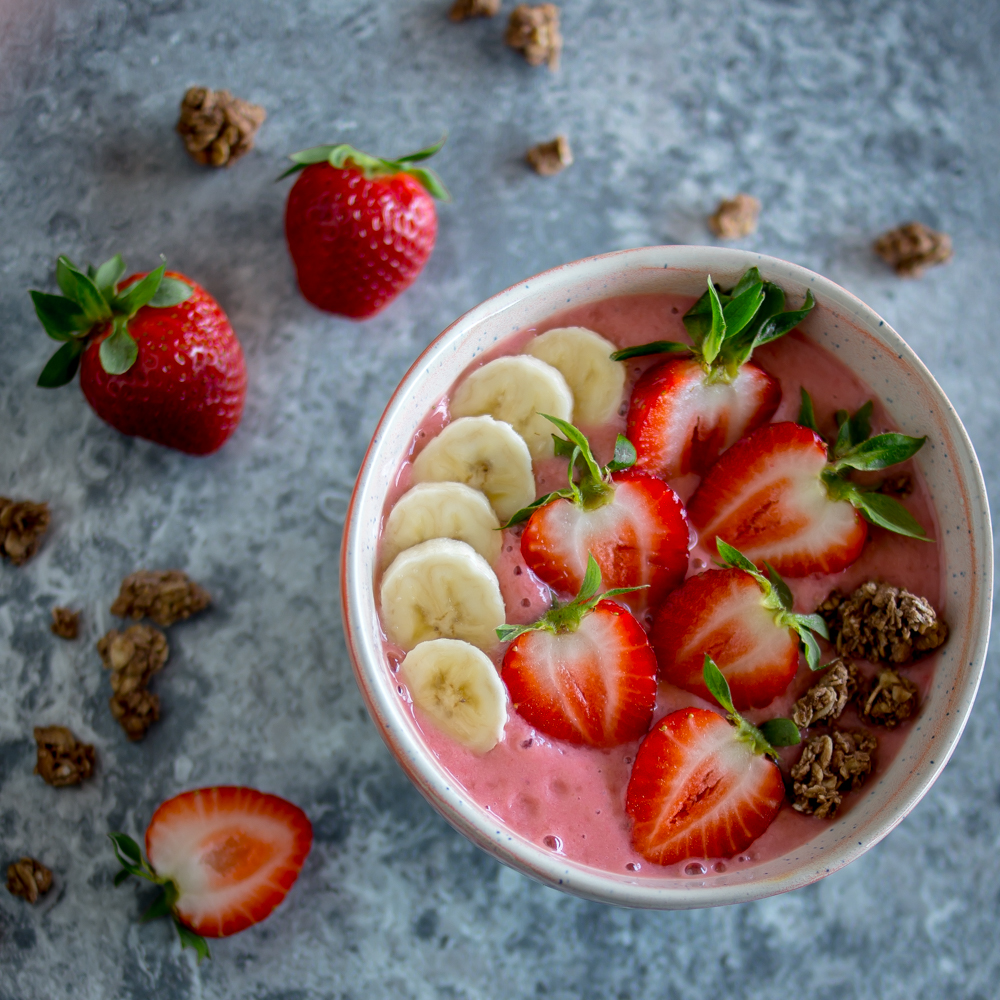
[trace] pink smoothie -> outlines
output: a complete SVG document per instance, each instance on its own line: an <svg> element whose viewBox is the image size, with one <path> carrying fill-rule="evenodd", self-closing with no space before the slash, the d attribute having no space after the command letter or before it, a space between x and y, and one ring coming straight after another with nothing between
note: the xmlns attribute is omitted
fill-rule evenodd
<svg viewBox="0 0 1000 1000"><path fill-rule="evenodd" d="M672 866L654 865L632 851L629 819L624 809L625 791L638 743L602 750L570 745L538 733L510 708L504 739L490 752L480 757L445 736L410 706L426 744L473 801L520 836L573 861L624 876L710 878L725 871L767 863L811 839L832 822L801 815L786 802L769 829L738 858L693 858ZM796 419L802 386L811 392L820 429L833 431L835 410L854 410L874 398L873 434L896 429L872 391L833 355L795 332L756 351L753 360L780 380L783 396L774 421ZM562 311L535 327L517 332L475 363L476 368L498 356L519 353L530 338L558 326L587 326L620 347L660 340L690 341L681 320L694 298L668 295L637 295L605 299ZM937 546L873 528L860 558L843 573L787 581L795 597L796 610L810 613L833 588L848 592L869 578L880 578L925 597L943 614L942 570ZM552 603L549 588L535 577L520 556L520 528L505 530L503 550L496 568L510 623L535 621ZM629 381L619 416L601 427L584 427L600 464L611 459L616 434L624 432L628 396L637 377L663 357L628 361ZM423 421L387 501L385 513L410 486L412 459L449 421L446 398ZM911 474L915 488L905 503L932 538L938 534L938 522L924 482L911 462L892 470ZM815 680L804 661L787 691L766 708L745 713L753 722L790 714L792 704ZM913 719L893 731L867 726L879 740L873 782L895 757L913 723ZM661 682L654 719L691 704L719 709L682 690ZM535 466L538 495L566 485L566 459L552 459ZM930 689L936 658L934 654L905 669L907 676L918 685L922 700ZM688 576L712 566L715 557L696 544L692 550ZM697 477L688 476L671 484L686 501L697 485ZM405 654L386 641L388 668L394 671ZM848 707L838 724L849 729L859 724L854 708ZM799 747L783 750L783 771L798 757ZM839 817L865 792L864 788L845 797ZM822 642L824 663L833 657L830 645ZM874 665L858 662L862 674L874 674ZM493 656L499 669L503 649ZM922 428L901 428L919 436Z"/></svg>

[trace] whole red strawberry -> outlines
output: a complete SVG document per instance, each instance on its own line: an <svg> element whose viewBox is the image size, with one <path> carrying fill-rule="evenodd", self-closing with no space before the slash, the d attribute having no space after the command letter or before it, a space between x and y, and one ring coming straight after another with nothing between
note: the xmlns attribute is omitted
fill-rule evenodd
<svg viewBox="0 0 1000 1000"><path fill-rule="evenodd" d="M432 252L437 234L437 217L433 197L447 199L447 191L434 171L414 165L437 153L445 139L431 147L389 162L344 145L314 147L291 155L295 164L283 176L302 170L288 197L285 218L286 237L303 296L319 309L361 320L375 315L416 279Z"/></svg>
<svg viewBox="0 0 1000 1000"><path fill-rule="evenodd" d="M79 367L82 392L97 415L123 433L140 437L191 454L208 454L218 449L230 436L241 419L248 379L242 349L223 310L205 290L179 273L165 271L165 264L147 274L135 274L122 281L125 267L120 254L85 274L64 256L57 260L57 280L64 296L31 291L36 313L48 335L65 343L49 360L38 380L40 387L53 388L70 382Z"/></svg>

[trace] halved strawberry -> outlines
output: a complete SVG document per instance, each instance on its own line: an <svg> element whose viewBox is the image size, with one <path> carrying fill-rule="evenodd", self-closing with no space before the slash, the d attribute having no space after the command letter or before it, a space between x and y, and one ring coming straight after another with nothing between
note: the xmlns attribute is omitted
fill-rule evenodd
<svg viewBox="0 0 1000 1000"><path fill-rule="evenodd" d="M815 430L788 421L761 427L726 451L710 470L689 502L688 511L702 542L710 547L718 537L741 550L757 566L768 560L779 572L793 577L842 571L859 556L867 534L866 520L895 532L917 538L926 538L921 526L898 501L879 493L862 490L845 478L850 468L866 470L882 469L913 456L926 439L891 433L868 438L866 421L852 433L849 420L844 414L841 433L829 457L826 443Z"/></svg>
<svg viewBox="0 0 1000 1000"><path fill-rule="evenodd" d="M811 669L819 665L819 649L812 632L828 637L824 621L817 615L802 615L792 612L792 595L776 572L769 570L770 580L757 571L745 556L720 539L717 546L726 569L710 570L688 579L683 586L669 595L657 613L651 638L663 679L706 698L709 693L703 679L703 657L709 653L729 683L735 705L740 709L765 706L786 689L798 670L800 641Z"/></svg>
<svg viewBox="0 0 1000 1000"><path fill-rule="evenodd" d="M562 593L575 593L582 587L589 554L594 555L606 585L619 588L645 588L623 598L634 611L656 606L670 590L680 585L687 571L690 533L683 505L671 487L658 478L629 469L635 459L635 451L625 437L619 436L614 461L603 469L598 468L586 439L572 424L550 417L570 441L556 438L558 452L571 455L569 488L543 497L512 517L510 524L529 518L521 540L521 552L528 566L543 581ZM574 482L574 469L579 458L584 468L579 483Z"/></svg>
<svg viewBox="0 0 1000 1000"><path fill-rule="evenodd" d="M116 877L116 886L132 873L164 886L164 892L143 918L172 914L184 946L191 945L207 958L208 950L202 938L232 935L266 918L282 901L297 877L312 845L312 826L302 810L281 798L244 787L220 786L185 792L163 803L154 813L144 837L149 861L144 861L138 845L123 833L110 834L123 869Z"/></svg>
<svg viewBox="0 0 1000 1000"><path fill-rule="evenodd" d="M780 770L768 757L776 758L775 746L799 743L799 732L789 720L774 719L759 728L743 720L734 709L723 678L709 656L705 656L704 681L727 711L730 722L712 710L686 707L661 719L639 747L626 793L626 811L633 822L632 841L637 852L653 863L667 865L693 858L728 858L743 850L764 833L777 814L784 798L784 786Z"/></svg>
<svg viewBox="0 0 1000 1000"><path fill-rule="evenodd" d="M502 639L514 639L503 659L502 676L516 711L535 728L549 735L573 743L607 748L635 740L647 732L656 700L656 660L641 624L624 608L612 601L596 596L601 584L601 573L592 555L581 591L572 603L555 607L530 626L504 626L497 630Z"/></svg>
<svg viewBox="0 0 1000 1000"><path fill-rule="evenodd" d="M661 353L690 353L693 357L670 360L645 372L633 391L628 418L628 436L637 449L637 468L670 479L692 472L702 475L723 452L748 432L769 420L781 401L781 387L775 378L748 361L755 347L783 336L799 323L815 305L810 291L801 310L784 311L784 290L762 279L757 268L751 268L728 294L717 289L709 275L708 290L683 318L692 344L661 341L622 350L611 356L616 360Z"/></svg>

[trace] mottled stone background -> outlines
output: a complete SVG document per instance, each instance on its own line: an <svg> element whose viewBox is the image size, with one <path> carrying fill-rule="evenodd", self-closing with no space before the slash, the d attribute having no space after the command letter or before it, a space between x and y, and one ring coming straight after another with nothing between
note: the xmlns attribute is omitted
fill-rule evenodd
<svg viewBox="0 0 1000 1000"><path fill-rule="evenodd" d="M31 851L55 871L55 889L34 909L0 890L0 999L237 998L248 1000L547 997L569 1000L644 998L984 998L997 996L1000 804L999 686L993 657L964 740L937 785L899 829L857 863L813 887L751 905L685 913L630 912L568 898L501 867L453 832L412 789L369 723L350 672L340 624L337 563L344 501L385 400L420 349L454 318L492 293L543 268L594 253L645 244L711 242L703 219L720 196L747 189L765 204L759 233L742 245L804 264L842 283L883 314L929 364L967 423L994 497L1000 489L998 340L1000 225L1000 4L982 0L565 0L563 69L533 69L501 44L502 19L452 25L440 0L0 0L0 493L49 499L55 516L43 551L22 570L0 565L0 861ZM152 266L160 255L207 286L227 310L249 356L250 392L243 426L217 456L196 460L118 435L91 415L76 387L43 392L33 382L51 347L34 320L25 288L52 288L56 254L98 262L119 250L136 269ZM197 968L166 923L136 926L149 891L113 887L108 828L141 834L155 805L177 790L215 782L245 782L289 796L315 823L316 845L288 901L264 924L213 946L214 959ZM282 235L283 155L311 144L344 140L385 156L421 146L448 130L449 140L436 165L452 190L433 259L413 289L376 319L360 325L316 312L297 295ZM107 610L121 577L137 567L184 567L217 597L213 612L170 629L171 661L156 681L164 716L142 744L130 745L107 711L108 683L92 644L113 622ZM228 87L269 110L256 150L230 171L212 173L190 162L172 130L183 89L194 83ZM900 282L868 250L879 231L914 217L953 234L956 260L918 282ZM33 775L32 726L65 722L98 747L99 774L82 788L54 791ZM523 150L562 129L570 134L577 162L558 178L541 179L524 167ZM47 633L51 605L83 607L86 631L73 645Z"/></svg>

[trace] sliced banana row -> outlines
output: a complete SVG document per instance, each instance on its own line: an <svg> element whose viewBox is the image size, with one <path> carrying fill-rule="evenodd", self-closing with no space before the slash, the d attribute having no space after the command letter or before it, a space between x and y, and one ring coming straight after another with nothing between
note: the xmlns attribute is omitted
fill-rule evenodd
<svg viewBox="0 0 1000 1000"><path fill-rule="evenodd" d="M477 753L486 753L502 739L507 716L505 688L492 662L482 651L467 642L444 637L420 643L409 652L401 664L398 675L406 685L414 704L429 716L436 726L460 743Z"/></svg>

